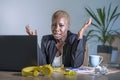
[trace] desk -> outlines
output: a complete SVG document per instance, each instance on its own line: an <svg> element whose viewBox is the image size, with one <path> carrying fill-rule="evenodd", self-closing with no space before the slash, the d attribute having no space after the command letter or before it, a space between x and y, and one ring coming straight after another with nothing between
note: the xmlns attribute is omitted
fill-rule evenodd
<svg viewBox="0 0 120 80"><path fill-rule="evenodd" d="M45 76L31 77L25 77L21 76L21 72L6 72L0 71L0 80L120 80L120 69L119 71L107 74L108 75L97 75L93 74L95 75L91 74L84 74L78 73L74 75L70 76L71 75L64 75L61 73L54 73L50 76Z"/></svg>

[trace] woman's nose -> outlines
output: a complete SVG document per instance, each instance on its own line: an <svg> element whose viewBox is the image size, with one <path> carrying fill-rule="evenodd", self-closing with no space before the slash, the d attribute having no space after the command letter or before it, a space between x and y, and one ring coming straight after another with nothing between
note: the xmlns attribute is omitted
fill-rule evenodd
<svg viewBox="0 0 120 80"><path fill-rule="evenodd" d="M56 25L55 28L55 30L59 30L59 25Z"/></svg>

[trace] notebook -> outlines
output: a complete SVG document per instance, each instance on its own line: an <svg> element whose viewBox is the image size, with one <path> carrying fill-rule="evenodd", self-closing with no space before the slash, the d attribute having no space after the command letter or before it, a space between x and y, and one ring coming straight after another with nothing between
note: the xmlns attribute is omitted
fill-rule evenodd
<svg viewBox="0 0 120 80"><path fill-rule="evenodd" d="M37 36L20 35L0 35L0 71L21 71L21 69L25 67L37 65Z"/></svg>

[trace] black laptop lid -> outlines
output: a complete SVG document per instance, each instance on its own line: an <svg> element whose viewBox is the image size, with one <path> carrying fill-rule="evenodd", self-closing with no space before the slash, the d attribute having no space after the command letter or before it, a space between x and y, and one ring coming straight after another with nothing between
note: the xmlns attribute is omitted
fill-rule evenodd
<svg viewBox="0 0 120 80"><path fill-rule="evenodd" d="M29 66L37 65L37 36L20 35L19 35L0 35L0 70L15 71L21 71L22 68Z"/></svg>

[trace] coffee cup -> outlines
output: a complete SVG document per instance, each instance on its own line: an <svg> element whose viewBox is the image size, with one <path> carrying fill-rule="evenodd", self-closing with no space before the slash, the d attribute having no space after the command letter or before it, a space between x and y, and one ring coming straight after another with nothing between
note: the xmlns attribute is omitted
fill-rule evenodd
<svg viewBox="0 0 120 80"><path fill-rule="evenodd" d="M90 66L95 67L99 66L103 60L103 57L98 55L89 55L89 62Z"/></svg>

